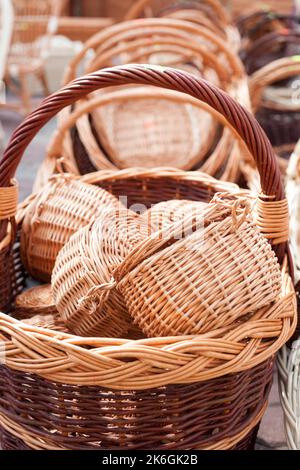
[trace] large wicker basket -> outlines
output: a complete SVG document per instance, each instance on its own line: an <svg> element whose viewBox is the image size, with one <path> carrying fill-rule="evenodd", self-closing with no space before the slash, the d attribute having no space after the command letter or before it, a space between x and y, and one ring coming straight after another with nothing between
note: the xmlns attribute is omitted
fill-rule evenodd
<svg viewBox="0 0 300 470"><path fill-rule="evenodd" d="M0 443L4 449L214 449L246 448L253 445L258 424L265 410L271 381L273 356L294 332L296 320L295 297L291 281L286 269L288 213L279 168L269 142L253 117L224 92L202 80L182 72L150 66L134 65L103 70L75 81L49 98L19 126L6 150L0 166L1 184L1 270L1 306L11 312L16 291L24 274L18 262L18 246L14 246L16 223L24 214L22 206L16 220L17 186L12 179L24 150L39 129L64 106L101 87L134 83L161 86L190 94L212 106L227 119L247 145L257 164L261 176L262 190L257 203L257 225L270 242L282 266L282 293L276 302L232 330L224 329L197 336L183 336L134 340L110 338L83 338L22 323L3 313L0 317L0 336L4 360L0 375ZM81 179L97 184L118 196L127 196L129 205L136 203L151 204L170 199L183 199L209 201L216 191L239 192L238 186L220 182L200 172L155 169L151 170L127 170L86 175Z"/></svg>

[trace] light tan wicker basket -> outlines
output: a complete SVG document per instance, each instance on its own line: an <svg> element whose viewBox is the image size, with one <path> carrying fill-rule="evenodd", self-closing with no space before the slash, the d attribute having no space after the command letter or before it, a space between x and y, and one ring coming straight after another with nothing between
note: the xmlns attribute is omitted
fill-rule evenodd
<svg viewBox="0 0 300 470"><path fill-rule="evenodd" d="M120 206L119 210L101 217L91 224L77 231L59 253L53 270L52 279L53 296L58 310L64 322L68 327L70 331L82 336L124 337L128 332L131 323L123 297L115 289L111 289L111 278L114 267L122 262L134 247L149 235L148 222L146 218L140 217L134 212Z"/></svg>
<svg viewBox="0 0 300 470"><path fill-rule="evenodd" d="M249 201L238 200L231 202L217 199L201 210L202 218L196 218L192 214L153 235L133 250L126 259L114 272L115 281L112 285L124 295L130 315L147 336L168 336L190 334L200 334L237 323L258 310L269 306L279 296L281 280L280 270L269 244L259 232L248 212ZM247 208L242 208L244 201Z"/></svg>
<svg viewBox="0 0 300 470"><path fill-rule="evenodd" d="M59 251L74 232L89 223L104 212L110 209L114 211L119 205L119 201L107 192L94 186L86 184L67 175L56 175L30 203L24 213L21 235L21 253L23 262L29 274L33 277L43 281L49 282L56 257Z"/></svg>

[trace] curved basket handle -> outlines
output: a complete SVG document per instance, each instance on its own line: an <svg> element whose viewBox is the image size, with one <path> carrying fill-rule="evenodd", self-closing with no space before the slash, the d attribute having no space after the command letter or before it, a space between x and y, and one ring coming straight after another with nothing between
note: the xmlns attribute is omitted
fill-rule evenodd
<svg viewBox="0 0 300 470"><path fill-rule="evenodd" d="M138 18L142 13L145 7L150 6L152 0L137 0L127 12L122 21L126 21ZM210 7L216 15L223 23L227 24L231 21L229 15L225 9L218 0L205 0L201 3L203 3ZM200 6L195 2L183 2L182 5L178 2L178 10L180 7L184 8L187 4L191 8L196 8Z"/></svg>
<svg viewBox="0 0 300 470"><path fill-rule="evenodd" d="M227 38L225 27L217 21L213 21L206 16L204 12L200 11L194 12L196 11L183 9L181 10L173 11L166 14L162 14L161 17L167 17L172 19L176 19L191 22L200 26L203 26L207 28L212 32L222 37L226 42Z"/></svg>
<svg viewBox="0 0 300 470"><path fill-rule="evenodd" d="M152 34L154 28L167 29L168 33L172 32L173 35L179 32L186 33L186 37L188 45L191 40L191 36L200 37L210 42L217 48L219 52L223 53L232 69L232 73L242 77L245 74L243 65L238 57L231 51L229 46L219 37L204 27L192 24L186 21L177 20L168 18L152 18L141 20L139 19L117 24L103 30L91 37L84 45L82 49L70 62L67 67L64 77L64 84L68 83L72 80L76 78L76 69L86 54L88 50L92 49L96 50L99 54L127 39L132 39L137 35L144 36L146 27Z"/></svg>
<svg viewBox="0 0 300 470"><path fill-rule="evenodd" d="M188 50L186 47L186 39L179 37L159 37L160 31L157 31L157 36L150 40L147 38L142 38L134 41L130 41L124 44L122 41L116 46L98 55L90 62L86 68L86 73L90 73L105 67L112 62L113 57L119 57L123 54L139 51L136 55L130 58L130 63L140 62L140 57L147 57L149 53L146 48L150 46L150 54L166 52L170 46L170 53L178 53L183 57L188 55L193 58L200 58L204 66L208 66L215 71L220 81L220 86L224 89L233 78L232 74L225 65L221 63L217 55L210 51L202 45L197 42L190 39Z"/></svg>
<svg viewBox="0 0 300 470"><path fill-rule="evenodd" d="M269 85L278 81L296 76L300 74L300 56L293 56L295 57L290 57L276 60L267 65L256 72L250 77L249 83L249 87L251 99L251 103L254 111L255 112L259 106L262 96L264 89Z"/></svg>
<svg viewBox="0 0 300 470"><path fill-rule="evenodd" d="M0 186L9 187L18 165L26 148L37 133L58 111L95 90L115 85L137 84L161 86L163 88L173 89L190 95L205 102L225 117L229 124L235 128L240 137L246 144L256 163L260 175L263 194L259 199L260 214L258 223L265 234L271 241L279 260L281 261L287 248L287 237L288 215L279 166L271 145L264 132L251 114L226 93L206 81L179 70L148 65L132 64L133 65L122 66L105 69L89 75L81 77L52 95L46 98L36 110L32 112L14 132L4 153L0 166ZM1 220L1 237L6 234L7 219Z"/></svg>

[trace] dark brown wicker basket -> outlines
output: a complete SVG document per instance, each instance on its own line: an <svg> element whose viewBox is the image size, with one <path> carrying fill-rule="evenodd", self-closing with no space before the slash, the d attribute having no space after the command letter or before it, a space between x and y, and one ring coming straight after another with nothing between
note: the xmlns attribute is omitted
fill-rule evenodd
<svg viewBox="0 0 300 470"><path fill-rule="evenodd" d="M241 57L245 65L247 73L250 75L267 64L277 59L294 55L298 55L300 52L300 31L292 29L284 29L277 32L272 32L263 36L255 41L247 48L241 52Z"/></svg>
<svg viewBox="0 0 300 470"><path fill-rule="evenodd" d="M12 319L8 315L0 314L0 338L7 347L7 360L0 370L0 441L4 449L229 449L252 448L258 425L266 407L272 378L273 355L263 354L263 359L255 361L252 348L248 367L238 367L239 360L234 359L234 374L227 368L224 376L220 370L208 380L196 380L203 368L195 369L194 352L187 354L181 349L181 358L192 363L176 364L176 381L167 379L176 363L166 360L165 351L153 346L148 348L165 359L148 363L149 356L141 361L121 352L122 366L116 356L104 375L112 377L121 369L125 378L117 381L109 388L103 385L111 382L101 379L103 372L95 366L102 359L99 353L101 338L80 338L31 327ZM182 72L150 66L135 65L104 70L77 80L45 100L40 107L27 118L15 132L0 164L0 181L2 192L9 188L17 166L26 147L40 128L64 106L101 87L132 83L157 85L188 93L206 102L223 114L245 142L254 157L261 175L262 195L259 199L268 214L270 197L272 214L278 200L281 215L264 226L278 259L282 262L288 252L285 231L278 233L278 222L286 221L286 214L281 212L285 202L280 172L272 149L262 130L250 114L223 92L204 81ZM149 205L173 198L207 201L219 190L221 184L209 177L198 178L197 172L186 173L174 170L145 172L131 170L126 177L126 172L100 172L98 184L114 194L128 197L128 205L136 203ZM13 265L13 245L14 231L8 228L15 225L12 204L7 204L7 214L0 222L1 257L0 278L6 278L6 283L0 293L1 306L10 311L17 285L21 285L24 279L24 271L18 262L14 264L16 270L13 277L7 267ZM275 334L274 351L291 336L295 326L294 309L280 308L279 330ZM80 360L77 372L73 373L72 368L78 354L88 358L92 347L96 363L88 373L81 374L83 367L89 366L89 361ZM247 344L235 343L243 348L250 344L258 344L258 356L264 347L256 332L247 331ZM115 346L112 350L113 357L118 351L118 341L125 342L136 352L149 340L131 341L112 339ZM291 290L283 301L290 306L295 301ZM147 378L140 374L141 364L150 366ZM224 360L218 353L216 359L219 369ZM138 385L131 388L124 383L137 380ZM54 355L46 358L49 344ZM104 347L106 360L112 361L107 355L109 348ZM266 342L273 344L268 331ZM182 343L189 343L189 337L184 337ZM186 370L190 370L187 380L184 376ZM91 175L87 175L82 179L88 181ZM174 357L171 348L167 355ZM53 375L57 374L58 380L52 380ZM139 369L131 370L136 363ZM9 244L3 242L10 236ZM15 334L19 340L14 344Z"/></svg>
<svg viewBox="0 0 300 470"><path fill-rule="evenodd" d="M81 387L50 382L36 375L13 371L3 365L0 369L0 412L30 434L67 449L88 450L99 448L106 450L142 449L149 450L196 449L210 446L225 438L229 439L250 425L265 406L272 379L273 361L271 360L249 371L239 374L231 374L221 378L190 385L174 385L141 391L126 391L116 392L98 387ZM0 434L0 442L4 450L12 450L31 449L18 437L14 436L2 428ZM258 427L255 427L232 448L248 449L253 447Z"/></svg>

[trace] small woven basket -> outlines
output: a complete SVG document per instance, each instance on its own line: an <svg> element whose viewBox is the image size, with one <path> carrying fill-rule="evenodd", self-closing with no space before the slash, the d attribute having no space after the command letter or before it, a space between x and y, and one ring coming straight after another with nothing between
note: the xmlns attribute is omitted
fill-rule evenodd
<svg viewBox="0 0 300 470"><path fill-rule="evenodd" d="M99 218L91 224L76 232L58 254L52 276L53 295L58 309L64 322L68 327L70 331L82 336L123 337L128 333L131 321L123 297L114 289L110 292L112 273L115 265L120 264L137 244L145 240L151 231L148 227L147 219L138 216L135 212L121 208L115 213L110 213Z"/></svg>
<svg viewBox="0 0 300 470"><path fill-rule="evenodd" d="M225 327L239 324L241 320L249 319L255 311L255 318L260 318L280 294L281 279L279 266L268 242L259 232L256 226L246 215L246 209L239 209L236 201L231 206L225 202L213 200L206 208L202 208L197 219L192 213L139 244L115 270L114 275L117 282L112 284L123 294L130 315L148 337L207 333Z"/></svg>
<svg viewBox="0 0 300 470"><path fill-rule="evenodd" d="M261 176L262 189L257 200L257 225L270 242L273 250L282 266L281 293L277 300L266 310L261 318L251 318L233 328L225 327L207 334L134 340L119 338L85 338L24 324L6 314L0 314L0 337L5 353L5 361L0 372L0 442L5 449L157 449L231 449L253 444L258 424L265 410L271 381L274 355L293 333L296 325L295 295L285 260L288 253L288 213L277 162L269 142L253 117L227 94L205 81L183 72L142 65L135 65L99 71L74 82L50 97L16 130L0 164L1 198L7 201L1 215L1 270L14 265L13 258L19 249L13 245L16 228L16 186L11 180L26 147L38 130L64 106L69 106L77 99L99 88L112 85L147 84L172 88L205 101L223 115L246 143L256 162ZM145 204L148 208L153 204L171 199L209 202L216 192L236 193L240 191L236 185L220 182L202 173L163 169L146 170L131 170L100 172L96 175L85 175L82 181L95 183L117 196L127 196L129 208L132 204ZM10 278L10 270L5 271L6 285L0 299L8 311L13 309L13 297L16 276Z"/></svg>
<svg viewBox="0 0 300 470"><path fill-rule="evenodd" d="M84 183L69 176L56 175L29 204L24 213L21 234L21 253L23 263L28 273L34 278L44 281L49 282L56 258L59 251L69 239L72 234L108 210L115 211L118 207L119 201L107 192L88 184Z"/></svg>
<svg viewBox="0 0 300 470"><path fill-rule="evenodd" d="M287 167L287 161L299 137L300 125L300 112L299 93L297 89L297 77L294 83L288 85L287 80L300 76L300 63L299 56L292 56L272 62L253 74L250 79L249 86L253 110L259 122L265 131L280 158L280 165L284 174ZM284 84L280 87L276 86L278 82Z"/></svg>

